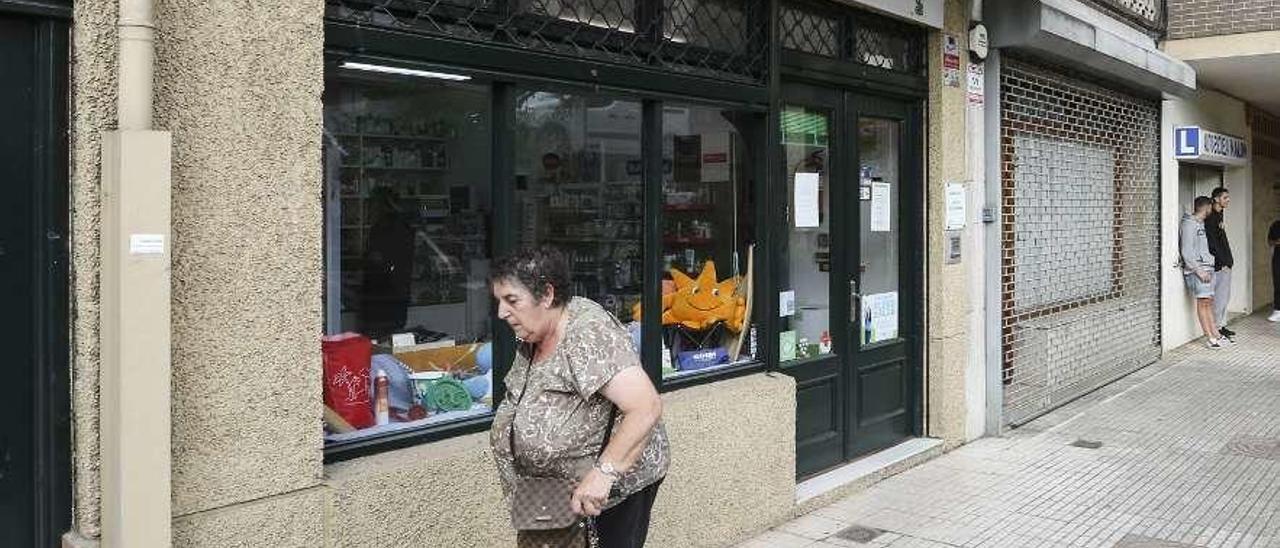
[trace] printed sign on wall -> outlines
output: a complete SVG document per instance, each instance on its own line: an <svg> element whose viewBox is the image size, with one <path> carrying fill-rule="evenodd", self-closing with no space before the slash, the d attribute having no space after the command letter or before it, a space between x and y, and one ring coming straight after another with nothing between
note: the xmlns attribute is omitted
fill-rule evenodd
<svg viewBox="0 0 1280 548"><path fill-rule="evenodd" d="M1174 129L1174 139L1175 159L1188 162L1227 166L1242 166L1249 164L1249 150L1245 140L1237 137L1205 130L1197 126L1181 126Z"/></svg>

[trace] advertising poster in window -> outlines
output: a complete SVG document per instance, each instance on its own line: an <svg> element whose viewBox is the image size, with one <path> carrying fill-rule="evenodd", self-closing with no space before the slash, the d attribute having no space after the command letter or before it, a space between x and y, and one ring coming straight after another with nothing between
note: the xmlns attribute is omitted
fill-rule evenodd
<svg viewBox="0 0 1280 548"><path fill-rule="evenodd" d="M898 338L899 315L898 310L898 292L893 292L865 295L862 300L862 344L868 344Z"/></svg>

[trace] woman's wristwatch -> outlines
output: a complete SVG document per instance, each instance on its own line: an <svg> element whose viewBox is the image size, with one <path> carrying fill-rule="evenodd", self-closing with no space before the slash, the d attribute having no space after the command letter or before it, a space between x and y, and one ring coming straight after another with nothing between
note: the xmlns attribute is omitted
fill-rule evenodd
<svg viewBox="0 0 1280 548"><path fill-rule="evenodd" d="M594 465L595 469L615 483L620 479L620 475L612 463L602 460L597 460Z"/></svg>

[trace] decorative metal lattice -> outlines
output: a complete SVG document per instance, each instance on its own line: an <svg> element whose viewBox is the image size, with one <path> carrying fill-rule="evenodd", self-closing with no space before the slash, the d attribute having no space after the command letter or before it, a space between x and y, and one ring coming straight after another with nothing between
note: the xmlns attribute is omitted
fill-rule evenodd
<svg viewBox="0 0 1280 548"><path fill-rule="evenodd" d="M1160 335L1159 102L1126 94L1031 62L1010 59L1001 67L1001 160L1002 182L1001 225L1002 342L1005 422L1018 425L1159 359Z"/></svg>
<svg viewBox="0 0 1280 548"><path fill-rule="evenodd" d="M793 6L783 6L780 11L779 25L782 42L784 48L827 57L840 57L840 38L842 23L840 18L815 11L806 10Z"/></svg>
<svg viewBox="0 0 1280 548"><path fill-rule="evenodd" d="M760 0L328 0L327 16L332 20L558 54L569 57L582 58L730 80L763 83L767 68L767 2Z"/></svg>
<svg viewBox="0 0 1280 548"><path fill-rule="evenodd" d="M779 17L781 39L783 48L815 55L843 59L856 63L903 73L920 74L924 69L924 33L916 27L879 15L851 9L841 9L795 4L781 6Z"/></svg>
<svg viewBox="0 0 1280 548"><path fill-rule="evenodd" d="M1152 31L1160 31L1164 23L1164 5L1160 0L1093 0L1091 1L1105 8Z"/></svg>

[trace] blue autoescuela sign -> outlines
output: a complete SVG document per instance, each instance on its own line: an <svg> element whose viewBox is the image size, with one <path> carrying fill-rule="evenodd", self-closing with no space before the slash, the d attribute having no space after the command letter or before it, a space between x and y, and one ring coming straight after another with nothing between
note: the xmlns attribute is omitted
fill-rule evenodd
<svg viewBox="0 0 1280 548"><path fill-rule="evenodd" d="M1174 139L1175 159L1190 162L1230 166L1242 166L1249 164L1249 155L1248 146L1245 140L1237 137L1205 130L1197 126L1181 126L1174 129Z"/></svg>

